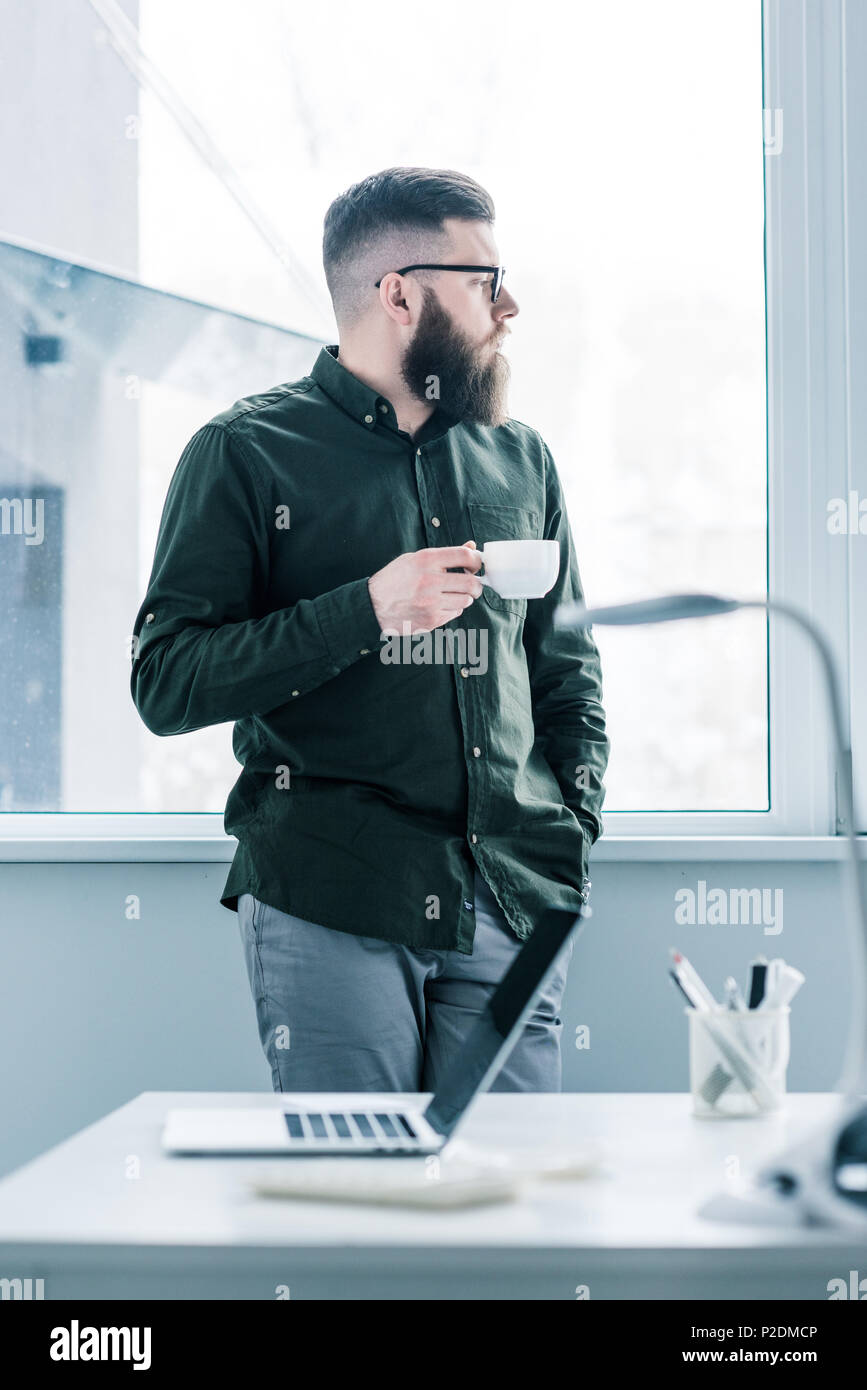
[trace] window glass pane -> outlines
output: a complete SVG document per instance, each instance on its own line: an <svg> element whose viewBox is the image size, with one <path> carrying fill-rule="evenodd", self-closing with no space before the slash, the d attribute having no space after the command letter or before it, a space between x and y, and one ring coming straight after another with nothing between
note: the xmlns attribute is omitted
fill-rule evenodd
<svg viewBox="0 0 867 1390"><path fill-rule="evenodd" d="M230 725L171 739L158 739L144 727L130 697L130 632L148 580L165 493L182 447L199 426L237 397L289 377L304 375L318 344L289 332L19 247L0 243L0 294L6 301L2 322L33 325L17 343L6 373L9 426L0 481L0 670L0 808L4 811L219 811L238 770L232 754Z"/></svg>
<svg viewBox="0 0 867 1390"><path fill-rule="evenodd" d="M374 17L384 33L393 22L426 56L413 70L413 95L396 130L390 101L370 99L371 10L343 7L339 34L330 14L265 6L275 39L264 72L273 76L266 107L227 102L218 75L235 39L218 25L207 35L214 61L197 68L196 94L222 147L245 165L307 266L317 269L322 213L335 192L368 173L395 163L439 164L464 169L490 189L498 207L498 247L521 310L509 340L513 415L541 430L563 475L587 598L598 603L684 589L762 596L766 593L766 494L761 37L759 0L697 5L691 0L620 0L607 5L581 0L571 6L482 3L474 11L484 48L454 43L466 15L458 4L438 10L438 23L401 5L375 4ZM598 630L612 743L606 810L766 809L768 802L767 642L763 616L745 613L719 620L644 629ZM192 155L169 130L150 168L152 197L143 207L144 250L150 274L179 289L248 306L272 279L267 266L236 289L245 243L241 216L230 210L234 252L228 285L220 258L173 252L162 231ZM175 17L147 2L144 29L185 90L191 90ZM307 301L287 284L291 321L308 321ZM261 53L241 52L238 82L251 81ZM182 200L206 242L209 203L197 216L190 191ZM165 159L179 168L168 192Z"/></svg>
<svg viewBox="0 0 867 1390"><path fill-rule="evenodd" d="M577 0L571 5L492 0L415 10L397 3L303 7L253 0L242 11L225 0L190 0L180 8L142 0L137 9L143 48L172 93L168 106L126 69L110 44L96 45L94 15L49 34L58 71L94 77L44 90L63 130L76 96L89 110L67 147L46 137L40 177L45 188L67 182L62 218L49 233L22 201L20 238L57 247L68 260L0 246L9 386L0 498L44 501L45 543L12 547L0 538L0 577L13 597L0 624L6 681L0 707L0 809L221 811L236 771L228 726L161 741L145 731L129 697L128 635L148 576L164 494L183 445L203 422L241 396L307 373L323 340L336 341L320 263L322 216L334 195L374 170L401 163L460 168L480 181L496 199L498 248L520 308L509 339L512 414L544 435L564 481L587 599L597 604L689 588L762 596L766 586L766 489L760 1ZM768 805L766 631L757 614L724 619L635 630L598 630L612 747L606 810L765 809ZM156 290L81 267L88 261L117 265ZM392 69L383 41L400 33L405 66ZM238 175L214 172L214 150ZM231 193L246 190L246 213Z"/></svg>

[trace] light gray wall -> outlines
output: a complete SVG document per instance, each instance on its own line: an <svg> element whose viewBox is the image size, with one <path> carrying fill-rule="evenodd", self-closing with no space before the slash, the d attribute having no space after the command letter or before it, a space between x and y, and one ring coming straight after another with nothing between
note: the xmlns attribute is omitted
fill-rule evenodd
<svg viewBox="0 0 867 1390"><path fill-rule="evenodd" d="M144 1090L270 1090L270 1071L262 1057L235 917L218 903L227 864L0 864L0 1114L0 1174L11 1169ZM563 1016L564 1090L687 1090L687 1028L680 999L666 973L668 947L674 943L688 954L716 993L729 972L742 981L751 954L782 955L808 976L793 1008L790 1090L830 1090L840 1074L848 1000L848 965L840 909L839 866L827 863L604 864L593 865L593 915L576 943ZM765 936L761 926L675 926L674 893L701 878L717 887L780 887L783 891L783 931ZM127 921L124 904L131 893L141 898L141 919ZM590 1049L575 1050L576 1025L590 1028Z"/></svg>

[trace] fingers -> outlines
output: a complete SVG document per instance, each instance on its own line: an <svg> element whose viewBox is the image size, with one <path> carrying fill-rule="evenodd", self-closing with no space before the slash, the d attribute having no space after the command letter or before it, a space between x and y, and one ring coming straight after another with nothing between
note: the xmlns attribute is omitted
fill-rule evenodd
<svg viewBox="0 0 867 1390"><path fill-rule="evenodd" d="M440 626L444 623L449 622L461 617L466 608L472 603L472 599L468 599L465 605L457 609L444 609L441 617L437 625Z"/></svg>
<svg viewBox="0 0 867 1390"><path fill-rule="evenodd" d="M436 568L447 569L457 567L462 567L475 571L481 568L482 558L475 547L475 543L471 542L465 545L438 548L428 551Z"/></svg>
<svg viewBox="0 0 867 1390"><path fill-rule="evenodd" d="M435 577L435 584L439 592L453 594L469 594L477 598L483 591L483 585L481 581L476 575L461 571L452 571Z"/></svg>
<svg viewBox="0 0 867 1390"><path fill-rule="evenodd" d="M480 580L474 575L457 571L446 573L435 580L436 592L454 594L469 594L477 598L484 588Z"/></svg>

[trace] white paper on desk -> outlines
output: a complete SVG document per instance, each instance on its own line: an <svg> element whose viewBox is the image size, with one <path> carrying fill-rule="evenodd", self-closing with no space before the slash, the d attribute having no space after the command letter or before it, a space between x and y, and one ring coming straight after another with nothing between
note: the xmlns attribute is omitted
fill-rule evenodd
<svg viewBox="0 0 867 1390"><path fill-rule="evenodd" d="M323 1157L309 1159L293 1158L281 1167L273 1167L248 1180L252 1191L261 1196L431 1208L459 1207L514 1200L521 1188L521 1178L495 1167L464 1162L449 1163L433 1157L384 1157L376 1159L359 1157Z"/></svg>
<svg viewBox="0 0 867 1390"><path fill-rule="evenodd" d="M248 1181L251 1191L260 1196L435 1208L461 1207L513 1200L533 1180L556 1178L583 1178L596 1170L599 1152L592 1146L560 1152L548 1148L514 1154L480 1149L455 1139L448 1145L448 1154L390 1158L338 1157L292 1158L288 1163L261 1171Z"/></svg>

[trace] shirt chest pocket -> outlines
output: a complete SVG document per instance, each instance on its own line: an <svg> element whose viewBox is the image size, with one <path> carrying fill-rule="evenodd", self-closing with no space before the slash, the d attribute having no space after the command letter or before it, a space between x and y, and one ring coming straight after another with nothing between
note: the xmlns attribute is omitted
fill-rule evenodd
<svg viewBox="0 0 867 1390"><path fill-rule="evenodd" d="M479 550L489 542L516 539L540 539L540 514L533 510L498 504L469 502L467 505L473 537ZM483 600L493 609L503 612L510 612L522 618L526 616L528 600L519 598L503 598L486 584L483 591Z"/></svg>

